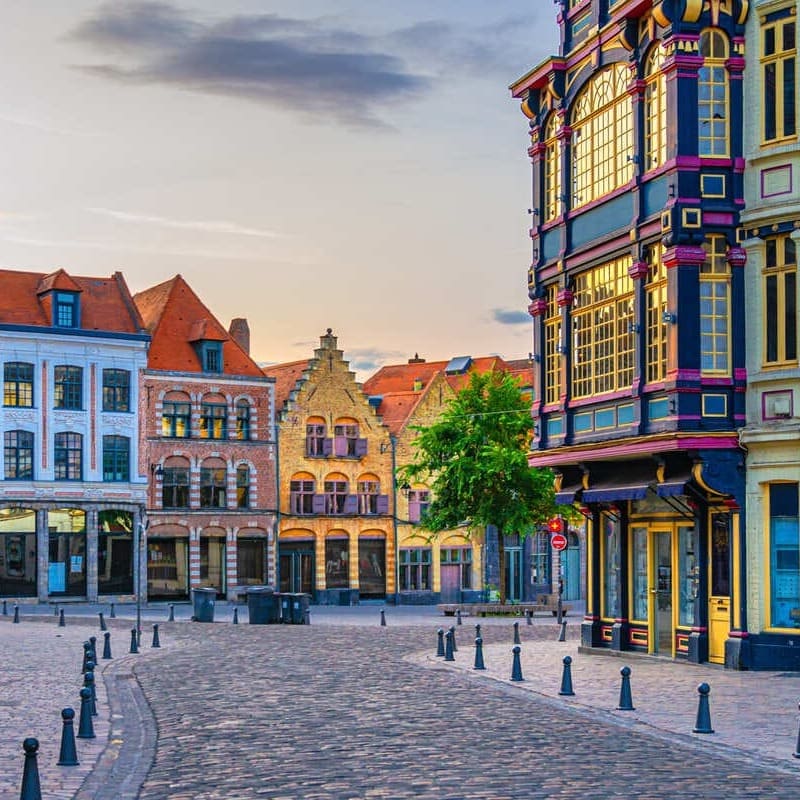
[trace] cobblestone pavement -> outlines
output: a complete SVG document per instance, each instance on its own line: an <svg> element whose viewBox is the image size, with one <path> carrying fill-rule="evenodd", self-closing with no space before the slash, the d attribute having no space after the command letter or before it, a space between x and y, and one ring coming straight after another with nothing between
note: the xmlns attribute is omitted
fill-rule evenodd
<svg viewBox="0 0 800 800"><path fill-rule="evenodd" d="M22 738L36 734L43 742L39 760L43 797L82 800L241 800L264 797L274 800L338 800L384 798L432 800L530 798L792 798L800 795L800 760L791 757L797 742L799 674L739 673L643 658L628 660L578 653L575 638L558 644L551 619L521 626L523 683L510 683L512 627L509 620L481 620L487 671L473 671L474 619L457 628L459 647L454 664L435 657L436 629L454 621L425 612L387 611L388 627L378 626L378 609L314 609L312 626L260 626L174 622L161 624L161 650L143 646L141 655L124 654L103 665L95 740L79 743L80 768L56 767L61 706L80 689L79 665L90 620L58 629L54 621L25 619L19 627L0 617L0 662L13 668L4 681L4 714L0 720L0 763L13 765L11 778L2 770L0 797L18 797L22 766ZM713 735L692 734L697 705L697 683L710 683ZM630 663L634 712L615 711L619 693L619 668ZM573 698L558 697L563 655L572 655ZM44 715L56 718L46 733L23 723ZM38 675L32 695L16 689ZM116 620L122 635L131 622ZM567 636L578 635L576 619Z"/></svg>

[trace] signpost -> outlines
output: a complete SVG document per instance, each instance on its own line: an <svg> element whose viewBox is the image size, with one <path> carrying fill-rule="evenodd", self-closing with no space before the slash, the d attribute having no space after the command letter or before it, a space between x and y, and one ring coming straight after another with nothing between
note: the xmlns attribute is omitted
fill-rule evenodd
<svg viewBox="0 0 800 800"><path fill-rule="evenodd" d="M551 547L559 553L559 567L558 590L557 613L557 622L560 626L562 622L563 567L561 552L566 549L568 542L567 537L564 532L565 528L564 521L561 516L557 516L548 520L547 526L548 530L551 534Z"/></svg>
<svg viewBox="0 0 800 800"><path fill-rule="evenodd" d="M564 534L560 533L556 533L551 536L551 545L553 549L560 552L566 549L568 545L567 538Z"/></svg>

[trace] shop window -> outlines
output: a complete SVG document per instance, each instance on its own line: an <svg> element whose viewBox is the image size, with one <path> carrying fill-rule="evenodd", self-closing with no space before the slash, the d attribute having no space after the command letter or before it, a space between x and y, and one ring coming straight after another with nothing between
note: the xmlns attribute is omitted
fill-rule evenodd
<svg viewBox="0 0 800 800"><path fill-rule="evenodd" d="M603 598L603 616L607 618L617 618L620 614L621 568L620 553L620 524L619 519L604 513L601 522L603 535L601 537L605 578Z"/></svg>
<svg viewBox="0 0 800 800"><path fill-rule="evenodd" d="M789 233L765 238L765 256L763 274L765 345L764 364L768 365L797 362L797 267L796 244Z"/></svg>
<svg viewBox="0 0 800 800"><path fill-rule="evenodd" d="M133 516L130 512L122 510L101 510L98 514L98 593L102 595L115 594L134 594L133 546Z"/></svg>
<svg viewBox="0 0 800 800"><path fill-rule="evenodd" d="M648 531L646 527L632 527L633 567L633 580L632 619L645 622L648 618L648 608L649 588L647 559L648 555Z"/></svg>
<svg viewBox="0 0 800 800"><path fill-rule="evenodd" d="M253 538L239 538L237 542L237 580L240 585L251 586L263 585L265 581L265 540Z"/></svg>
<svg viewBox="0 0 800 800"><path fill-rule="evenodd" d="M376 597L384 597L386 592L385 575L385 559L386 547L384 539L366 539L359 539L358 547L359 561L359 584L360 596L365 598Z"/></svg>
<svg viewBox="0 0 800 800"><path fill-rule="evenodd" d="M325 572L327 589L349 588L349 541L344 538L327 538L325 544L325 553L326 563Z"/></svg>
<svg viewBox="0 0 800 800"><path fill-rule="evenodd" d="M54 442L54 480L69 480L78 481L82 479L82 446L83 438L81 434L72 432L55 433Z"/></svg>
<svg viewBox="0 0 800 800"><path fill-rule="evenodd" d="M6 480L33 480L33 461L34 433L18 430L4 431L4 475Z"/></svg>
<svg viewBox="0 0 800 800"><path fill-rule="evenodd" d="M11 407L24 407L29 408L33 407L33 364L18 362L6 362L4 366L4 405Z"/></svg>
<svg viewBox="0 0 800 800"><path fill-rule="evenodd" d="M770 563L769 590L770 594L770 623L772 627L800 628L800 529L798 523L798 483L777 483L770 485L768 491L769 507Z"/></svg>
<svg viewBox="0 0 800 800"><path fill-rule="evenodd" d="M103 411L118 412L128 412L130 408L130 371L118 369L104 369L102 373L103 384L102 389L102 397Z"/></svg>
<svg viewBox="0 0 800 800"><path fill-rule="evenodd" d="M37 557L36 512L30 509L20 508L1 508L0 513L0 594L4 597L32 597L36 595Z"/></svg>
<svg viewBox="0 0 800 800"><path fill-rule="evenodd" d="M432 587L431 580L432 572L431 568L432 560L432 548L405 548L400 550L400 591L430 591Z"/></svg>
<svg viewBox="0 0 800 800"><path fill-rule="evenodd" d="M82 389L83 371L81 367L63 365L54 367L54 408L68 410L81 410L83 406L82 401Z"/></svg>
<svg viewBox="0 0 800 800"><path fill-rule="evenodd" d="M442 566L453 565L459 566L460 570L460 589L472 589L472 549L469 547L460 547L458 548L442 548L440 551L440 562Z"/></svg>
<svg viewBox="0 0 800 800"><path fill-rule="evenodd" d="M124 482L130 480L130 439L126 437L106 434L103 438L103 480L107 482Z"/></svg>

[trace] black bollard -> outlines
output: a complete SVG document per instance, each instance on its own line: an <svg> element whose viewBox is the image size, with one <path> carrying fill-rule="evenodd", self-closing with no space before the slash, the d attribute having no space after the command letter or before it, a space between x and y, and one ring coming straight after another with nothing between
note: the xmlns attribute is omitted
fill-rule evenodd
<svg viewBox="0 0 800 800"><path fill-rule="evenodd" d="M514 681L523 681L524 679L522 674L520 657L521 649L520 645L515 645L512 649L513 656L511 680Z"/></svg>
<svg viewBox="0 0 800 800"><path fill-rule="evenodd" d="M306 606L304 614L304 623L305 625L309 625L311 624L310 613L310 608Z"/></svg>
<svg viewBox="0 0 800 800"><path fill-rule="evenodd" d="M98 660L97 657L96 647L97 637L93 636L89 636L90 650L90 656L92 661L96 664Z"/></svg>
<svg viewBox="0 0 800 800"><path fill-rule="evenodd" d="M129 652L132 654L139 653L138 642L137 631L135 627L131 629L131 639L130 648Z"/></svg>
<svg viewBox="0 0 800 800"><path fill-rule="evenodd" d="M620 671L621 676L621 686L617 710L635 710L632 701L632 696L630 682L631 668L625 665Z"/></svg>
<svg viewBox="0 0 800 800"><path fill-rule="evenodd" d="M562 620L560 624L560 630L559 635L557 639L558 642L566 642L566 628L567 624L566 620Z"/></svg>
<svg viewBox="0 0 800 800"><path fill-rule="evenodd" d="M104 645L102 658L105 660L109 660L112 659L110 641L111 633L107 631L104 635Z"/></svg>
<svg viewBox="0 0 800 800"><path fill-rule="evenodd" d="M795 751L793 754L794 759L795 758L800 758L800 729L798 732L798 736ZM800 711L800 704L798 704L798 708Z"/></svg>
<svg viewBox="0 0 800 800"><path fill-rule="evenodd" d="M445 657L444 640L444 631L441 627L437 631L437 648L436 657Z"/></svg>
<svg viewBox="0 0 800 800"><path fill-rule="evenodd" d="M93 725L91 710L91 690L85 687L80 690L81 704L79 718L79 726L77 738L96 738Z"/></svg>
<svg viewBox="0 0 800 800"><path fill-rule="evenodd" d="M483 641L481 637L477 637L475 640L475 660L473 669L478 670L485 670L485 666L483 656L483 651L482 649Z"/></svg>
<svg viewBox="0 0 800 800"><path fill-rule="evenodd" d="M462 619L461 609L459 607L456 612L457 624L457 625L461 625L463 624Z"/></svg>
<svg viewBox="0 0 800 800"><path fill-rule="evenodd" d="M715 733L711 725L709 702L710 686L705 682L698 685L697 689L699 696L698 708L695 726L692 731L693 733L708 734Z"/></svg>
<svg viewBox="0 0 800 800"><path fill-rule="evenodd" d="M452 646L453 652L457 652L458 648L456 642L456 630L455 626L451 626L449 629L452 635Z"/></svg>
<svg viewBox="0 0 800 800"><path fill-rule="evenodd" d="M168 622L173 622L175 621L174 614L174 604L169 604L169 613Z"/></svg>
<svg viewBox="0 0 800 800"><path fill-rule="evenodd" d="M75 766L79 765L76 749L73 720L76 714L72 708L64 708L61 713L63 723L59 759L56 765L63 766Z"/></svg>
<svg viewBox="0 0 800 800"><path fill-rule="evenodd" d="M107 626L105 621L103 612L101 611L102 612L98 612L99 616L100 626L100 631L103 632L103 631L107 631Z"/></svg>
<svg viewBox="0 0 800 800"><path fill-rule="evenodd" d="M481 631L481 625L476 623L475 628L476 634L476 638L480 638L482 636Z"/></svg>
<svg viewBox="0 0 800 800"><path fill-rule="evenodd" d="M8 602L4 599L2 602L2 615L4 616L8 616L7 603Z"/></svg>
<svg viewBox="0 0 800 800"><path fill-rule="evenodd" d="M233 615L232 624L238 624L238 608L234 608Z"/></svg>
<svg viewBox="0 0 800 800"><path fill-rule="evenodd" d="M13 623L15 623L19 624L20 620L19 617L19 607L16 603L14 606L14 612Z"/></svg>
<svg viewBox="0 0 800 800"><path fill-rule="evenodd" d="M158 624L153 624L152 648L160 648L159 631Z"/></svg>
<svg viewBox="0 0 800 800"><path fill-rule="evenodd" d="M382 608L380 612L380 624L382 627L386 627L385 609Z"/></svg>
<svg viewBox="0 0 800 800"><path fill-rule="evenodd" d="M526 623L529 627L530 626L532 625L532 615L530 611L530 609L525 609L525 613Z"/></svg>
<svg viewBox="0 0 800 800"><path fill-rule="evenodd" d="M84 687L89 689L91 693L91 697L90 701L91 707L91 716L98 716L96 698L96 692L94 680L94 663L90 661L88 665L89 668L84 675Z"/></svg>
<svg viewBox="0 0 800 800"><path fill-rule="evenodd" d="M23 741L23 749L25 753L25 758L20 796L20 800L42 800L37 760L37 752L39 748L39 742L36 738L30 737Z"/></svg>
<svg viewBox="0 0 800 800"><path fill-rule="evenodd" d="M513 644L521 644L519 629L519 622L515 621L513 624Z"/></svg>
<svg viewBox="0 0 800 800"><path fill-rule="evenodd" d="M575 694L573 690L571 675L571 668L572 658L569 656L565 656L562 661L563 667L561 687L558 694L564 696L572 696Z"/></svg>
<svg viewBox="0 0 800 800"><path fill-rule="evenodd" d="M455 661L454 654L453 641L453 637L452 628L446 632L445 637L446 641L445 650L445 661Z"/></svg>
<svg viewBox="0 0 800 800"><path fill-rule="evenodd" d="M59 619L58 626L61 627L65 627L65 620L64 611L63 609L59 609Z"/></svg>
<svg viewBox="0 0 800 800"><path fill-rule="evenodd" d="M116 618L115 611L115 604L112 602L110 605L110 618L112 619Z"/></svg>
<svg viewBox="0 0 800 800"><path fill-rule="evenodd" d="M91 658L91 645L88 640L83 643L83 657L80 671L84 675L87 670L87 665Z"/></svg>

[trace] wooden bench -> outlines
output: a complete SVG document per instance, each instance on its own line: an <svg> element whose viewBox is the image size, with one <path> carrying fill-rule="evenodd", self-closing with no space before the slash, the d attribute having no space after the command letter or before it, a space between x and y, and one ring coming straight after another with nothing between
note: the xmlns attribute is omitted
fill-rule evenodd
<svg viewBox="0 0 800 800"><path fill-rule="evenodd" d="M543 615L557 615L557 606L536 602L538 603L514 603L510 604L490 603L437 604L437 609L446 616L455 616L459 610L465 615L486 617L488 615L502 615L525 616L526 612L532 616ZM562 615L566 615L570 607L562 604Z"/></svg>

